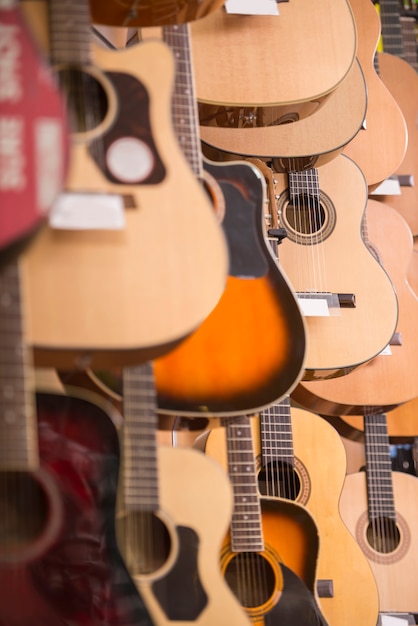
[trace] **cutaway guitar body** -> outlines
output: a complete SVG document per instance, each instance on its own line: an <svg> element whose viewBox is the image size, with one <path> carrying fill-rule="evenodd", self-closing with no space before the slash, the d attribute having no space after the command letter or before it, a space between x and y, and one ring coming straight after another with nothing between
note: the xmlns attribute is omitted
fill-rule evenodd
<svg viewBox="0 0 418 626"><path fill-rule="evenodd" d="M228 244L230 259L229 274L225 290L217 305L195 332L187 338L176 348L154 362L154 368L159 412L195 416L207 414L226 415L254 411L280 397L296 384L302 374L305 354L305 330L304 321L286 276L279 268L266 234L264 210L265 183L257 168L245 162L216 164L205 162L205 168L220 186L225 200L225 211L222 224Z"/></svg>
<svg viewBox="0 0 418 626"><path fill-rule="evenodd" d="M86 3L71 4L80 37L86 36L86 45L80 50L73 49L60 0L49 4L58 14L50 30L55 64L68 97L73 121L70 166L63 201L67 210L53 213L53 224L44 230L22 259L24 292L28 310L28 343L34 348L35 365L70 368L89 364L104 366L137 363L165 352L198 326L217 303L224 289L227 270L226 242L207 195L188 162L173 129L171 99L175 70L173 54L163 42L153 41L121 50L107 50L90 44L90 23L85 24ZM120 207L122 222L112 219L103 224L104 216L114 215L110 202ZM66 216L72 215L75 209L81 221L66 222ZM162 305L169 310L169 314L161 315Z"/></svg>

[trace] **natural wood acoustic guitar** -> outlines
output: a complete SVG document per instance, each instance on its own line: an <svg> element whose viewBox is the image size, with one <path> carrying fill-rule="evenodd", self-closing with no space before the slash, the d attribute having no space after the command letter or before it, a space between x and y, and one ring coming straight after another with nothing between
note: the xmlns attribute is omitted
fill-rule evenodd
<svg viewBox="0 0 418 626"><path fill-rule="evenodd" d="M368 407L385 407L385 411L389 411L398 405L413 399L418 395L418 380L413 365L416 361L417 343L418 339L417 332L418 300L407 280L408 267L412 256L412 238L410 229L400 214L389 206L374 200L369 200L366 215L369 238L393 282L399 304L399 314L396 331L385 351L360 367L337 380L301 382L291 395L299 405L321 414L341 416L348 415L362 415ZM385 310L381 309L379 316L384 316Z"/></svg>
<svg viewBox="0 0 418 626"><path fill-rule="evenodd" d="M279 174L273 171L274 187L269 197L280 226L288 233L279 248L279 263L287 274L304 312L308 336L304 380L320 380L341 377L377 355L389 342L396 328L398 313L397 298L388 274L372 253L366 241L365 224L365 213L367 201L367 185L361 170L354 161L342 154L320 168Z"/></svg>
<svg viewBox="0 0 418 626"><path fill-rule="evenodd" d="M365 175L370 192L395 172L402 162L405 155L408 139L405 119L399 106L379 75L378 66L378 59L376 54L381 28L379 16L372 2L361 0L350 0L357 28L358 38L357 57L364 73L368 95L366 116L363 129L346 145L343 152L355 160Z"/></svg>
<svg viewBox="0 0 418 626"><path fill-rule="evenodd" d="M379 2L383 48L383 52L378 52L377 57L380 77L398 104L406 121L408 137L406 152L401 163L394 173L399 179L401 191L401 195L382 195L377 198L397 209L406 220L411 229L414 236L418 234L418 213L416 209L418 201L418 187L416 183L418 179L418 128L416 123L418 112L418 76L415 68L409 61L404 50L404 42L403 31L400 18L400 4L395 0L385 0ZM416 61L416 43L415 45L415 63Z"/></svg>
<svg viewBox="0 0 418 626"><path fill-rule="evenodd" d="M418 601L415 577L411 574L415 569L418 557L418 536L416 532L416 521L418 513L418 482L415 476L401 472L393 472L392 468L386 422L386 417L384 413L364 415L364 427L366 443L366 471L347 475L341 495L340 510L342 518L352 534L356 539L368 560L373 571L379 592L379 611L386 612L416 613L418 609Z"/></svg>
<svg viewBox="0 0 418 626"><path fill-rule="evenodd" d="M156 391L151 363L123 369L123 454L117 522L118 542L130 572L151 614L155 624L159 626L212 626L216 624L220 626L249 626L250 621L222 575L219 556L223 538L229 525L232 512L232 493L228 478L217 463L197 450L184 448L175 448L157 443Z"/></svg>
<svg viewBox="0 0 418 626"><path fill-rule="evenodd" d="M307 116L301 116L297 112L282 114L280 107L278 112L272 107L252 107L238 108L199 103L200 136L203 142L203 150L206 155L218 161L236 159L237 155L270 159L274 158L276 171L287 171L293 168L302 169L307 166L318 167L332 159L343 150L344 146L356 136L362 126L366 114L367 96L364 76L357 58L346 76L341 82L324 100L320 105Z"/></svg>
<svg viewBox="0 0 418 626"><path fill-rule="evenodd" d="M91 43L87 0L72 2L69 17L67 4L61 0L49 2L51 55L67 97L73 123L70 168L56 221L43 231L22 259L22 285L28 309L28 341L33 348L36 366L83 368L89 365L109 366L136 363L167 351L198 326L217 303L224 289L228 265L226 242L209 198L195 171L201 166L200 144L197 132L184 135L189 141L181 145L175 134L172 119L171 92L176 71L172 51L161 41L153 41L121 50L108 50ZM184 108L183 115L186 121L190 112ZM71 16L72 28L67 25Z"/></svg>
<svg viewBox="0 0 418 626"><path fill-rule="evenodd" d="M280 15L241 15L227 12L223 7L198 20L191 23L191 36L196 78L196 94L199 101L212 104L243 107L276 105L284 105L283 113L300 105L301 115L309 114L317 105L317 100L323 98L339 85L349 71L355 59L357 42L354 21L350 6L346 0L313 2L307 6L302 0L293 0L280 6Z"/></svg>
<svg viewBox="0 0 418 626"><path fill-rule="evenodd" d="M65 394L47 389L35 389L30 356L24 337L25 324L18 263L14 260L0 271L0 390L1 425L0 430L0 621L2 625L25 626L29 624L89 626L154 626L150 616L122 558L116 542L115 522L119 461L119 442L117 428L120 415L97 395L74 389Z"/></svg>

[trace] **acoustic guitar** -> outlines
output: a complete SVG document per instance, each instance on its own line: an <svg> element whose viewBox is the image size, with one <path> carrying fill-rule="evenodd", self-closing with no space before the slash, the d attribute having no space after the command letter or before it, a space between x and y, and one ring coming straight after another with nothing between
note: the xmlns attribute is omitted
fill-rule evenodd
<svg viewBox="0 0 418 626"><path fill-rule="evenodd" d="M364 415L364 425L366 452L366 471L347 475L341 495L340 504L341 515L346 525L359 544L369 562L375 577L379 593L379 611L384 612L417 612L418 606L415 577L410 575L416 566L418 555L418 538L415 530L418 511L418 482L415 476L401 472L392 471L385 413L374 413Z"/></svg>
<svg viewBox="0 0 418 626"><path fill-rule="evenodd" d="M300 115L309 115L322 99L340 84L349 71L355 59L357 42L355 25L349 3L345 0L312 2L307 6L299 0L293 0L288 3L281 3L279 9L280 15L241 15L227 12L225 8L221 8L205 17L191 23L191 34L196 80L196 95L200 102L221 105L244 107L259 106L284 106L283 113L297 109Z"/></svg>
<svg viewBox="0 0 418 626"><path fill-rule="evenodd" d="M105 366L140 362L168 350L199 325L216 304L224 289L227 270L227 247L210 201L195 172L201 163L199 139L196 132L187 136L188 142L181 146L172 124L171 92L175 69L173 55L165 43L153 41L121 50L107 50L91 43L87 0L73 1L69 15L67 4L61 0L49 2L51 55L67 98L73 124L70 166L64 193L52 213L53 220L23 258L23 288L28 308L28 341L33 348L36 365L73 368L94 365ZM208 248L211 252L211 261L206 260ZM161 314L163 308L170 312L166 315Z"/></svg>
<svg viewBox="0 0 418 626"><path fill-rule="evenodd" d="M144 599L156 625L161 626L194 624L199 626L228 625L246 626L250 621L223 578L218 557L223 537L228 527L232 511L232 494L227 476L214 461L197 450L158 445L155 384L151 364L143 364L137 367L123 368L123 454L124 458L117 521L118 542L140 593Z"/></svg>
<svg viewBox="0 0 418 626"><path fill-rule="evenodd" d="M115 528L116 500L119 460L119 444L116 422L119 415L97 396L76 390L67 395L43 389L36 392L30 384L30 359L24 344L24 323L21 298L18 263L14 260L0 271L1 304L0 309L1 348L0 369L0 406L2 415L0 445L0 625L5 626L26 626L30 624L89 626L149 626L153 624L117 547Z"/></svg>
<svg viewBox="0 0 418 626"><path fill-rule="evenodd" d="M343 150L344 146L355 137L362 126L366 114L367 96L365 79L357 58L346 76L315 110L303 117L297 112L283 114L279 107L278 111L273 107L252 107L238 108L199 103L200 135L204 143L202 148L205 155L218 161L237 159L236 155L274 159L276 171L288 171L298 165L297 169L303 169L307 166L318 167L332 159Z"/></svg>
<svg viewBox="0 0 418 626"><path fill-rule="evenodd" d="M413 365L416 360L417 342L416 321L418 313L418 300L407 280L408 269L412 254L412 242L411 231L402 216L394 209L375 200L369 200L366 213L370 241L379 255L382 263L392 280L397 296L399 307L399 314L396 331L383 352L356 370L339 379L325 381L303 382L293 391L292 396L299 405L321 414L339 416L364 414L367 407L382 407L381 410L390 411L398 405L413 399L418 395L418 381Z"/></svg>
<svg viewBox="0 0 418 626"><path fill-rule="evenodd" d="M225 0L150 0L138 2L138 0L108 0L104 3L100 0L89 0L90 11L93 23L121 27L149 27L187 23L205 16L224 4Z"/></svg>
<svg viewBox="0 0 418 626"><path fill-rule="evenodd" d="M368 95L366 116L363 129L345 146L343 153L351 157L359 166L365 175L370 192L378 187L380 183L393 174L401 164L405 155L408 139L405 119L399 106L382 80L379 75L378 58L376 54L381 28L379 16L372 2L360 0L351 0L350 4L354 15L358 36L357 57L364 73Z"/></svg>
<svg viewBox="0 0 418 626"><path fill-rule="evenodd" d="M247 161L218 164L204 160L205 169L221 188L225 204L221 223L228 245L230 264L226 287L217 305L195 332L168 353L153 360L159 413L191 416L233 415L255 411L281 397L296 384L302 374L305 354L305 328L303 318L286 276L279 268L272 245L267 237L265 218L265 182L258 169ZM181 94L193 94L192 65L188 25L164 27L163 34L178 60L181 70L178 77Z"/></svg>
<svg viewBox="0 0 418 626"><path fill-rule="evenodd" d="M308 336L304 380L319 380L341 377L377 355L389 342L396 328L398 313L397 298L388 274L371 252L367 244L365 232L365 212L367 200L367 184L357 163L342 154L320 168L279 174L273 171L274 187L270 200L273 204L273 211L277 213L279 226L286 230L287 236L280 247L280 265L287 274L304 312Z"/></svg>
<svg viewBox="0 0 418 626"><path fill-rule="evenodd" d="M414 209L418 201L418 188L415 183L418 179L418 130L416 122L418 110L418 78L416 70L406 59L404 52L404 42L400 18L399 3L395 0L384 0L380 5L380 13L383 48L384 52L377 54L379 73L380 77L398 104L406 121L408 137L406 152L401 163L394 173L399 179L401 190L401 195L381 195L377 198L387 203L401 213L411 229L413 235L418 235L418 217ZM406 180L406 184L402 184L402 180Z"/></svg>
<svg viewBox="0 0 418 626"><path fill-rule="evenodd" d="M45 222L51 206L63 185L67 167L69 150L67 116L62 98L52 70L35 42L17 1L1 2L0 11L0 24L1 32L0 51L3 69L0 74L0 172L0 264L6 263L19 253L31 241L33 236Z"/></svg>
<svg viewBox="0 0 418 626"><path fill-rule="evenodd" d="M207 455L217 460L228 472L234 496L234 507L229 531L226 535L220 556L221 568L226 581L238 599L253 624L257 626L290 626L296 623L325 626L327 622L317 601L316 584L316 570L319 546L318 530L312 517L304 507L290 500L259 495L257 480L251 421L248 415L225 420L225 428L215 428L196 444L203 447Z"/></svg>
<svg viewBox="0 0 418 626"><path fill-rule="evenodd" d="M373 626L377 621L379 603L376 583L370 567L360 548L343 522L339 512L339 500L346 473L346 460L344 447L336 430L315 414L290 406L290 400L288 396L280 402L262 411L259 416L252 418L252 429L256 458L258 489L261 496L289 499L305 507L315 519L320 539L320 550L318 554L316 591L320 599L321 609L329 624L336 626L355 622L363 625Z"/></svg>

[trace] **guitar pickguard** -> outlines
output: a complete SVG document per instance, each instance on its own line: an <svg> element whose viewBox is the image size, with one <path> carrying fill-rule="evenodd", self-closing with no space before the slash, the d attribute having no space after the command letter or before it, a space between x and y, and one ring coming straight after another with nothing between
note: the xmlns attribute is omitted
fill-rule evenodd
<svg viewBox="0 0 418 626"><path fill-rule="evenodd" d="M155 596L168 619L172 621L196 621L208 603L208 597L200 582L198 569L197 558L199 550L199 541L197 535L193 529L182 526L178 526L177 531L180 545L178 559L169 573L161 579L154 582L152 586Z"/></svg>
<svg viewBox="0 0 418 626"><path fill-rule="evenodd" d="M166 170L153 139L150 116L150 102L148 93L144 85L136 78L130 74L119 72L105 72L116 92L118 104L116 118L109 128L101 135L91 141L88 148L89 154L106 178L111 182L118 184L127 184L123 177L116 175L109 165L109 149L119 140L129 139L133 140L142 147L141 152L150 163L144 178L140 177L136 181L129 178L129 184L150 184L154 185L162 182L166 175Z"/></svg>

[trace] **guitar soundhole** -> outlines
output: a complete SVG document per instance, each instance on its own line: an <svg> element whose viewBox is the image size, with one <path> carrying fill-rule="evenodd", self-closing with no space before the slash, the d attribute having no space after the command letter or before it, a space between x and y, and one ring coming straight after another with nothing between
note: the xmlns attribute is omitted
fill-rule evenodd
<svg viewBox="0 0 418 626"><path fill-rule="evenodd" d="M225 573L225 579L227 583L244 608L256 608L266 603L274 593L275 587L275 577L273 569L269 563L259 553L246 552L236 554L232 559L227 566Z"/></svg>
<svg viewBox="0 0 418 626"><path fill-rule="evenodd" d="M166 526L161 519L152 513L142 512L130 512L123 518L118 526L118 535L123 552L126 564L133 575L146 575L154 572L160 569L166 562L170 553L171 547L171 539Z"/></svg>
<svg viewBox="0 0 418 626"><path fill-rule="evenodd" d="M317 199L306 194L301 194L292 199L288 204L286 210L286 219L288 223L294 231L305 235L315 233L322 229L325 221L325 212L321 204Z"/></svg>
<svg viewBox="0 0 418 626"><path fill-rule="evenodd" d="M336 224L336 215L335 208L330 198L321 190L317 196L306 193L295 194L291 199L287 191L281 194L278 200L277 207L279 222L286 230L288 239L302 245L316 245L330 236L334 229Z"/></svg>
<svg viewBox="0 0 418 626"><path fill-rule="evenodd" d="M98 127L104 120L108 112L108 100L105 89L93 75L78 68L73 68L69 68L61 69L58 74L61 87L65 95L66 99L71 129L73 133L84 133L92 130Z"/></svg>
<svg viewBox="0 0 418 626"><path fill-rule="evenodd" d="M40 484L27 472L0 472L0 549L1 559L7 560L17 558L19 554L24 553L29 546L39 538L43 531L48 517L48 500Z"/></svg>
<svg viewBox="0 0 418 626"><path fill-rule="evenodd" d="M378 517L370 522L367 528L367 532L366 533L369 544L378 552L382 554L387 554L396 550L400 542L400 534L395 521L385 517Z"/></svg>
<svg viewBox="0 0 418 626"><path fill-rule="evenodd" d="M273 497L281 497L286 499L295 501L299 495L301 486L299 477L292 466L288 463L278 460L274 460L263 467L258 476L258 482L260 494Z"/></svg>

